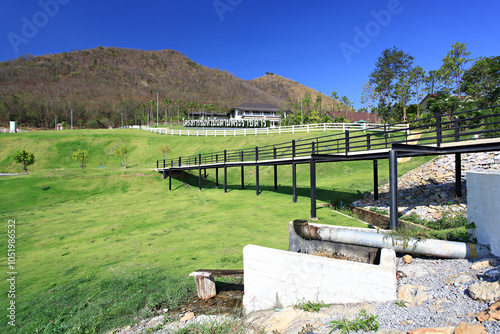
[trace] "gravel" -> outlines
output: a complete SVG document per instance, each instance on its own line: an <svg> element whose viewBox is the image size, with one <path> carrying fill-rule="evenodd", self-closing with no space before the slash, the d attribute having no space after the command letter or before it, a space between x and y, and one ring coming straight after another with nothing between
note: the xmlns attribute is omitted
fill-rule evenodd
<svg viewBox="0 0 500 334"><path fill-rule="evenodd" d="M409 284L414 285L422 285L426 287L426 291L431 297L419 306L398 306L395 302L375 303L377 319L380 325L380 330L385 329L398 330L404 332L414 329L425 327L429 328L455 326L463 322L473 323L479 323L475 318L475 314L488 308L491 303L473 300L468 293L469 285L483 281L490 281L498 280L486 277L483 273L492 269L491 267L480 269L472 269L471 267L475 261L462 259L432 259L414 258L411 264L406 264L399 258L397 269L400 276L408 275L398 279L398 290L403 285ZM482 322L488 333L500 333L500 322L490 321ZM329 333L330 326L323 326L318 333ZM460 276L463 280L457 278L453 279L451 276L465 273L470 275ZM336 320L343 317L339 315L326 320ZM489 259L496 259L500 265L500 259L490 255ZM451 279L451 284L447 284L447 278ZM441 307L437 307L440 303Z"/></svg>

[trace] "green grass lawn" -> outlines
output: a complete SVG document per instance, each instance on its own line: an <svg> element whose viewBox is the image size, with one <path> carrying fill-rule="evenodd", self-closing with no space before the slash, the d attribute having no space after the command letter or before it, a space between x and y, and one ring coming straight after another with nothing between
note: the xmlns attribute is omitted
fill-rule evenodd
<svg viewBox="0 0 500 334"><path fill-rule="evenodd" d="M172 308L195 291L194 280L188 279L187 274L199 268L242 269L242 248L249 243L281 249L288 248L288 221L310 218L309 171L306 165L298 165L298 203L292 203L291 166L278 166L279 191L273 192L273 168L260 168L261 193L256 197L254 170L246 168L245 190L240 190L240 168L228 169L229 192L215 188L215 173L211 169L200 193L196 172L179 174L172 181L172 191L168 192L168 182L152 170L155 160L160 158L159 145L170 145L174 157L288 141L294 138L314 137L314 134L203 138L158 135L139 130L72 130L0 135L0 172L21 172L22 167L12 162L10 157L18 150L23 149L34 153L38 161L29 169L30 175L0 177L0 220L4 227L0 231L0 249L7 249L7 225L9 220L16 220L16 328L11 328L4 320L0 325L0 332L92 333L104 331L133 321L136 314L147 315L154 307ZM318 202L348 202L372 190L372 162L319 163L317 169ZM362 223L319 206L317 212L319 223L364 227ZM129 148L128 168L124 170L118 157L104 155L120 141ZM86 169L81 169L71 158L71 153L79 148L89 150L90 158ZM424 158L416 158L398 168L401 174L428 160ZM379 161L380 184L388 180L388 162ZM8 292L7 266L4 260L1 291ZM1 298L0 308L6 310L9 300Z"/></svg>

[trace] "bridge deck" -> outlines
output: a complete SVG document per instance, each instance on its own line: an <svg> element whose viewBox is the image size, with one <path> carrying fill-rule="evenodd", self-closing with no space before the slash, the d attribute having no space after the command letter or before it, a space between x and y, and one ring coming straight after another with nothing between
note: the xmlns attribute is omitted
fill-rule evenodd
<svg viewBox="0 0 500 334"><path fill-rule="evenodd" d="M223 162L204 164L193 164L153 169L160 173L171 171L222 168L253 166L283 165L300 164L310 163L312 158L317 162L332 162L383 159L389 159L389 152L393 150L397 151L399 157L451 154L490 151L500 150L500 138L492 138L490 139L480 139L467 141L442 143L439 148L436 144L424 145L391 144L391 148L374 150L352 151L354 152L331 154L316 154L304 156L276 159Z"/></svg>
<svg viewBox="0 0 500 334"><path fill-rule="evenodd" d="M215 185L219 188L219 169L224 168L224 191L227 192L227 169L233 167L241 167L241 186L244 190L244 166L255 166L256 195L259 195L259 166L274 166L274 189L278 190L277 173L277 165L292 165L293 201L297 201L296 180L296 164L309 164L311 200L311 217L316 218L316 163L369 160L373 160L374 188L374 198L378 197L378 159L389 159L390 216L391 228L397 228L397 159L406 157L451 154L455 154L456 192L459 198L461 194L461 154L490 151L500 151L500 120L499 105L485 108L443 115L438 113L430 117L407 122L408 126L405 131L389 129L394 125L384 125L384 132L373 133L368 129L295 141L259 147L253 149L227 150L169 160L157 161L155 170L163 174L164 180L169 175L169 191L171 188L172 172L186 170L199 170L199 190L202 190L202 170L215 169Z"/></svg>

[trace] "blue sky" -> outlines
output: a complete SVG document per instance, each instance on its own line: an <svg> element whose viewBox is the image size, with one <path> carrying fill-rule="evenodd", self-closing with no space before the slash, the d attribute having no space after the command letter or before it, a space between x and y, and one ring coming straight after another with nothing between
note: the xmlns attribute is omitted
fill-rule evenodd
<svg viewBox="0 0 500 334"><path fill-rule="evenodd" d="M292 79L328 95L335 90L340 96L345 95L359 108L362 88L382 51L386 48L395 46L415 57L414 65L420 65L427 71L439 68L443 58L455 42L466 43L472 57L500 55L500 0L470 1L404 0L342 1L328 0L308 1L286 0L267 1L259 0L146 0L140 1L120 0L42 0L38 1L0 0L0 62L27 54L37 55L93 48L101 45L149 50L172 49L179 51L204 66L226 70L245 80L255 78L270 72Z"/></svg>

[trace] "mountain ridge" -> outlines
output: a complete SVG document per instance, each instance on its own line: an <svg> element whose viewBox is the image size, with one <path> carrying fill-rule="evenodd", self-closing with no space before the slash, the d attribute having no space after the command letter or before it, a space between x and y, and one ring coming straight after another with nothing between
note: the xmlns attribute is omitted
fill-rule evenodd
<svg viewBox="0 0 500 334"><path fill-rule="evenodd" d="M180 52L171 49L149 51L133 49L100 46L96 48L36 56L28 55L0 63L0 122L6 123L11 119L32 126L50 127L56 120L69 122L71 109L81 125L92 123L90 127L99 127L108 126L113 122L119 125L122 113L126 124L132 124L146 118L146 114L156 109L157 90L159 92L162 121L185 117L188 112L203 108L210 108L216 111L227 111L231 108L244 103L260 103L273 104L284 110L291 102L286 99L298 100L300 92L309 91L314 99L319 92L291 80L277 75L270 75L249 80L244 80L227 71L200 65ZM283 86L280 92L272 87ZM322 99L328 100L327 96L323 94ZM161 103L164 98L166 103Z"/></svg>

